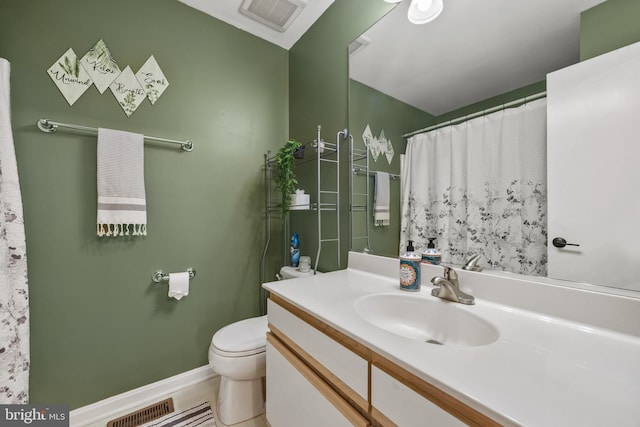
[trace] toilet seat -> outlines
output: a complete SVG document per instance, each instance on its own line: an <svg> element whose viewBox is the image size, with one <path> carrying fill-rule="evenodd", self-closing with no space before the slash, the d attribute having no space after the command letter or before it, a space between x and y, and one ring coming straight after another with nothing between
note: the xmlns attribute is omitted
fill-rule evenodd
<svg viewBox="0 0 640 427"><path fill-rule="evenodd" d="M253 418L265 412L266 352L266 338L268 331L268 324L267 315L238 321L224 327L216 332L211 339L208 355L209 365L213 372L220 376L220 383L217 402L217 415L222 424L230 425ZM294 275L286 273L284 279ZM313 276L313 271L305 274Z"/></svg>
<svg viewBox="0 0 640 427"><path fill-rule="evenodd" d="M266 346L266 334L268 330L268 326L267 315L251 318L235 322L224 327L217 331L212 338L211 347L216 354L227 357L241 357L248 356L265 352Z"/></svg>

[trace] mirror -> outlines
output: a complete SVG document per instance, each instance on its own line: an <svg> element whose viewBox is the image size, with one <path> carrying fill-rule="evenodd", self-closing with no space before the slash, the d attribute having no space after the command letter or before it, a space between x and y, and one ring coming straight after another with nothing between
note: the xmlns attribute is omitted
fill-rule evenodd
<svg viewBox="0 0 640 427"><path fill-rule="evenodd" d="M349 48L349 125L353 138L354 149L369 152L369 173L377 170L400 174L400 159L388 163L381 155L374 161L365 144L364 132L369 129L369 135L381 139L381 135L391 142L396 158L405 151L406 143L402 135L545 90L546 74L579 62L580 40L580 12L600 4L603 0L569 0L561 2L548 0L526 4L504 0L489 0L481 3L471 0L445 1L443 13L433 22L420 26L409 23L406 13L409 1L405 0L389 12L353 42ZM375 227L373 223L373 178L352 174L352 206L367 195L368 213L352 212L352 250L361 251L367 248L374 254L397 257L399 252L399 225L393 222L399 220L399 181L390 183L392 198L390 227ZM355 161L354 168L361 169Z"/></svg>

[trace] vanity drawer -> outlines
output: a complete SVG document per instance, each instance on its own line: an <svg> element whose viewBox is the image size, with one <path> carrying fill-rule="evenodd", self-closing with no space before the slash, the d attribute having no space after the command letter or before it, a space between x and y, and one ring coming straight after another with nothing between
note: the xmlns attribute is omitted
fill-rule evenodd
<svg viewBox="0 0 640 427"><path fill-rule="evenodd" d="M371 393L372 415L376 425L384 427L398 426L417 427L431 426L444 427L466 426L466 424L414 391L406 385L372 365L371 376Z"/></svg>
<svg viewBox="0 0 640 427"><path fill-rule="evenodd" d="M271 427L323 427L327 426L338 427L366 427L370 425L367 419L361 415L314 372L294 354L276 337L271 333L267 333L266 359L268 375L267 384L266 419Z"/></svg>
<svg viewBox="0 0 640 427"><path fill-rule="evenodd" d="M368 412L368 361L323 332L323 323L312 318L302 319L291 311L296 311L296 307L289 307L285 301L274 302L273 298L268 301L268 309L269 329L276 336L320 375L333 385L349 400L364 412ZM296 313L303 316L305 313Z"/></svg>

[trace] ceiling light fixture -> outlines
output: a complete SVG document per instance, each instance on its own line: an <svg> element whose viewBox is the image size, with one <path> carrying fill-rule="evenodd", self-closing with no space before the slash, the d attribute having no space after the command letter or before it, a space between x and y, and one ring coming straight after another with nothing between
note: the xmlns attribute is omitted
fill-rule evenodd
<svg viewBox="0 0 640 427"><path fill-rule="evenodd" d="M409 21L414 24L424 24L432 21L439 16L443 9L443 0L411 0L407 15ZM398 3L403 0L384 0L388 3Z"/></svg>

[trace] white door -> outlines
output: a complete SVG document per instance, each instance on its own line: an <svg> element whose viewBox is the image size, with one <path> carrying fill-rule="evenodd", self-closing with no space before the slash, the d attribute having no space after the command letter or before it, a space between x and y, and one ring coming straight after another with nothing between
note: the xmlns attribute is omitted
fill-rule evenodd
<svg viewBox="0 0 640 427"><path fill-rule="evenodd" d="M640 43L626 47L549 74L547 79L548 133L548 276L595 284L640 290ZM554 238L562 238L576 246L555 247L552 243Z"/></svg>

